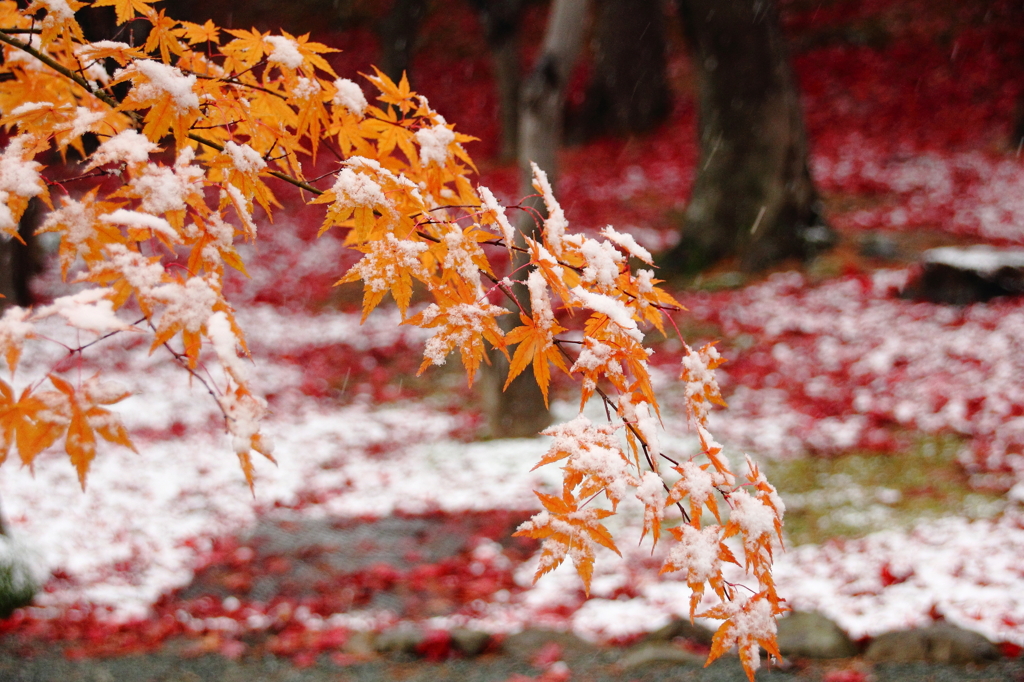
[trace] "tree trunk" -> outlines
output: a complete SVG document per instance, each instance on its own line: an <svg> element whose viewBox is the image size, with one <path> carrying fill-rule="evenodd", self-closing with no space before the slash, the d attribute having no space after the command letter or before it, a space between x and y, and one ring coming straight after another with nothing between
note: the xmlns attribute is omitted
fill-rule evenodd
<svg viewBox="0 0 1024 682"><path fill-rule="evenodd" d="M594 42L594 71L575 130L583 139L606 133L624 135L647 132L665 119L671 109L666 67L664 24L665 19L661 2L652 1L638 2L631 0L602 0L598 5Z"/></svg>
<svg viewBox="0 0 1024 682"><path fill-rule="evenodd" d="M556 155L560 142L566 85L582 45L590 2L586 0L553 0L543 45L535 67L523 86L520 97L518 154L521 177L521 197L535 194L532 184L531 161L535 163L547 173L553 187L556 183L557 173ZM489 412L491 432L494 437L530 437L549 425L551 419L535 380L530 372L524 372L504 391L499 393L509 364L501 354L493 353L489 392L492 398ZM530 234L536 228L529 212L523 211L517 226L521 233ZM519 284L515 288L516 297L525 305L530 301L525 285ZM543 202L537 199L526 202L543 213ZM502 318L508 324L516 324L517 311ZM517 279L523 280L526 273L519 271ZM522 265L524 261L514 262L514 269Z"/></svg>
<svg viewBox="0 0 1024 682"><path fill-rule="evenodd" d="M491 55L498 94L501 135L500 160L505 161L514 160L518 146L518 116L520 77L519 36L524 0L470 0L477 12L484 27L487 42Z"/></svg>
<svg viewBox="0 0 1024 682"><path fill-rule="evenodd" d="M35 232L41 219L42 205L40 199L31 199L20 221L18 231L24 243L6 234L0 237L0 293L5 297L0 300L0 312L9 305L30 306L33 302L30 286L31 278L39 272L41 267Z"/></svg>
<svg viewBox="0 0 1024 682"><path fill-rule="evenodd" d="M414 45L420 25L427 12L428 0L394 0L394 4L380 25L379 31L382 49L380 67L383 72L396 83L409 71Z"/></svg>
<svg viewBox="0 0 1024 682"><path fill-rule="evenodd" d="M774 3L769 0L679 0L680 12L699 73L699 127L700 157L691 199L686 210L680 243L665 259L664 266L668 271L692 272L725 257L738 256L741 270L758 271L791 256L807 258L834 243L834 234L821 220L818 196L808 168L808 145L794 76L782 38Z"/></svg>

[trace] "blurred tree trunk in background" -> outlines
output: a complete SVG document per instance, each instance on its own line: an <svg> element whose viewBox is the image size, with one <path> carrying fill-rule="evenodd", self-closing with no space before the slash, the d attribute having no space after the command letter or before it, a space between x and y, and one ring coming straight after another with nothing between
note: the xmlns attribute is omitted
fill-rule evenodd
<svg viewBox="0 0 1024 682"><path fill-rule="evenodd" d="M31 199L19 225L19 233L24 243L6 235L0 237L0 293L6 298L0 299L0 312L9 305L30 306L33 302L30 287L31 278L41 271L41 263L35 232L41 218L42 202L38 199Z"/></svg>
<svg viewBox="0 0 1024 682"><path fill-rule="evenodd" d="M518 115L520 80L519 33L525 0L471 0L484 27L486 40L490 51L498 93L501 134L500 159L505 162L515 158L518 145Z"/></svg>
<svg viewBox="0 0 1024 682"><path fill-rule="evenodd" d="M600 0L597 5L594 39L594 72L572 133L585 139L606 133L624 135L647 132L666 119L670 111L670 97L666 67L665 17L662 3L654 1L637 2L633 0Z"/></svg>
<svg viewBox="0 0 1024 682"><path fill-rule="evenodd" d="M397 84L409 69L420 25L427 13L429 0L394 0L392 7L380 23L378 31L381 39L381 61L378 67Z"/></svg>
<svg viewBox="0 0 1024 682"><path fill-rule="evenodd" d="M520 196L525 197L537 193L532 187L531 161L546 172L553 187L557 180L557 153L561 140L566 86L582 46L589 12L590 0L553 0L543 43L533 70L525 80L520 94L518 152L521 182ZM551 418L535 380L530 372L524 372L502 393L501 387L508 370L508 363L502 355L492 352L493 371L488 373L492 385L485 389L491 400L489 419L492 437L531 437L551 423ZM531 234L536 227L530 212L523 211L517 226L521 233ZM526 305L530 301L525 285L520 284L516 286L516 297ZM523 202L544 214L543 200L535 198ZM517 271L515 279L524 280L527 273ZM515 261L513 270L523 263ZM517 310L506 318L518 315Z"/></svg>
<svg viewBox="0 0 1024 682"><path fill-rule="evenodd" d="M670 272L694 272L724 257L737 256L743 271L758 271L791 256L806 258L834 243L834 233L821 221L818 195L809 173L807 140L796 83L780 30L774 0L676 0L699 76L699 133L700 155L692 195L686 210L680 243L664 258L663 267Z"/></svg>

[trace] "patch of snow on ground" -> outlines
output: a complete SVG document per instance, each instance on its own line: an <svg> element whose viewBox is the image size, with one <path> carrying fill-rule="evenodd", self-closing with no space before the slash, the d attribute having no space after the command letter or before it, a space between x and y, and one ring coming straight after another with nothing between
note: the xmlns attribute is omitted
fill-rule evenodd
<svg viewBox="0 0 1024 682"><path fill-rule="evenodd" d="M558 467L529 471L546 448L544 439L463 444L448 438L458 419L414 404L371 405L361 399L328 411L300 393L266 425L277 441L278 467L258 459L256 497L252 497L222 434L205 426L217 419L213 402L181 373L141 348L110 347L108 359L142 363L153 387L119 409L130 428L168 429L177 420L189 425L182 437L137 438L140 454L104 446L95 460L86 493L80 492L74 470L62 454L43 455L32 473L9 464L0 474L0 495L14 534L30 540L50 570L61 569L68 579L53 582L39 602L52 607L84 603L111 607L115 618L141 617L161 594L188 583L205 539L247 531L261 512L277 503L291 505L303 491L319 491L321 502L301 510L303 514L353 517L434 510L535 509L534 489L558 486ZM779 555L775 570L781 593L796 607L820 609L857 637L925 621L933 610L994 639L1024 644L1024 581L1024 526L1009 514L1000 520L971 522L955 518L929 522L906 532L877 533L861 540L801 548ZM961 359L979 371L992 356L1010 364L1004 374L984 375L989 396L1012 392L1017 373L1012 355L1024 320L1015 310L979 308L951 324L947 313L902 302L873 301L868 307L847 282L824 286L800 298L781 280L751 290L748 305L730 309L726 317L738 328L766 328L777 345L794 330L813 331L822 346L820 363L857 364L868 388L883 380L897 356L910 362L900 381L918 381L898 398L919 406L925 399L927 352ZM526 590L503 601L496 598L477 619L454 615L433 625L458 624L502 632L532 624L567 625L586 638L611 639L654 629L671 616L688 616L689 589L673 575L658 576L665 543L652 556L649 545L622 540L623 558L601 549L593 580L593 599L585 602L576 573L567 564L532 585L536 557L522 566L516 579ZM246 321L253 347L271 349L293 344L338 342L365 347L393 344L401 328L361 335L354 314L309 318L257 308ZM779 414L755 413L740 403L740 416L720 422L723 431L764 444L772 428L780 445L792 434L787 429L801 418L781 400L769 400ZM624 503L617 520L624 538L639 538L643 508ZM257 371L268 386L294 381L294 368L260 360ZM336 622L390 623L386 613L337 614ZM662 436L666 451L692 452L693 438ZM958 381L956 370L942 376L964 392L972 389L970 376ZM61 354L39 353L28 362L43 368ZM800 372L779 352L781 371ZM682 416L665 415L669 427L676 431ZM132 375L114 370L109 378L130 382ZM928 412L910 411L918 423L927 423ZM558 419L571 418L573 409L562 407ZM896 345L894 315L903 331Z"/></svg>

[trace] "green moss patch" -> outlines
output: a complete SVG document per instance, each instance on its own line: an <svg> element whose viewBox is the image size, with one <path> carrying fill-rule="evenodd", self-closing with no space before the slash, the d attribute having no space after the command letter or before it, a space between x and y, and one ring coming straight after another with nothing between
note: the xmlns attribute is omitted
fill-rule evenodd
<svg viewBox="0 0 1024 682"><path fill-rule="evenodd" d="M858 537L881 530L907 527L919 520L951 515L979 518L992 517L1003 509L1005 499L997 495L977 491L969 486L968 477L956 461L956 456L964 442L955 436L920 436L907 452L893 454L855 453L832 458L809 457L794 460L766 462L764 469L770 481L777 487L787 506L785 521L787 544L796 545L822 542L833 537Z"/></svg>

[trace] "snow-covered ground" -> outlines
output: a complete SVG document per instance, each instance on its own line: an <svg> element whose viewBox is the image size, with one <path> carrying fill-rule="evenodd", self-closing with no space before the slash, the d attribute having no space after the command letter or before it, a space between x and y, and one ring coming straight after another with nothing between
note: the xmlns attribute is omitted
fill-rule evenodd
<svg viewBox="0 0 1024 682"><path fill-rule="evenodd" d="M553 467L529 471L546 449L544 439L466 443L453 437L461 418L414 403L377 404L358 394L342 407L327 409L297 389L302 373L289 363L258 359L256 374L277 396L267 430L275 437L278 466L258 461L256 492L252 496L224 436L216 432L216 406L199 386L190 386L184 373L141 348L129 349L110 344L93 359L116 366L130 352L133 365L146 364L145 373L107 370L107 377L127 383L138 394L118 407L135 438L140 454L113 447L103 448L94 463L84 493L67 458L57 454L41 456L33 473L10 463L0 471L0 497L14 533L37 551L42 566L61 575L40 598L42 616L79 603L107 607L114 619L142 617L160 595L188 583L209 539L246 532L260 513L278 504L292 505L303 492L319 491L319 503L302 505L297 514L358 517L403 512L536 508L533 488L555 485L559 472ZM947 518L851 541L796 548L777 556L776 573L781 593L797 608L822 610L856 637L924 622L935 612L997 640L1024 644L1024 517L1011 510L994 522ZM474 625L501 631L537 619L566 623L584 636L614 638L656 628L673 615L688 612L689 588L671 576L659 577L647 544L625 551L621 559L605 551L598 563L590 601L580 599L578 578L567 565L532 586L532 561L521 566L516 577L526 590L505 601L496 600L472 620ZM415 347L419 337L384 314L360 329L357 315L326 313L315 317L263 307L241 317L256 358L301 347L343 344L362 351L406 341ZM881 323L867 323L881 312L840 305L845 285L836 283L806 298L824 297L853 318L836 318L834 308L810 301L790 318L771 316L776 334L794 325L830 324L845 331L844 343L855 350L864 336L878 336ZM927 340L937 349L965 327L913 316L901 319L901 338L922 340L901 346L912 367ZM684 452L695 446L670 415L662 446ZM728 435L740 420L757 416L738 399L739 410L720 424ZM59 358L36 353L19 371L27 376ZM754 311L780 282L771 282L747 294ZM737 440L755 443L758 422L755 418ZM621 522L639 537L638 515L625 513ZM876 360L862 353L867 372L893 355ZM434 624L466 623L467 617L448 617ZM560 417L571 418L573 407L561 405ZM569 617L551 615L560 603ZM621 588L628 583L633 598L623 598ZM830 335L820 334L818 343L827 345Z"/></svg>

